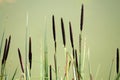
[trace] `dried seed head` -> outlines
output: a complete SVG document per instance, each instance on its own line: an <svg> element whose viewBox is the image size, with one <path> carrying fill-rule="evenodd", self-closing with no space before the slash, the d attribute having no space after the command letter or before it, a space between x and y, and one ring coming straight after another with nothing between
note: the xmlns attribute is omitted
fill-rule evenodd
<svg viewBox="0 0 120 80"><path fill-rule="evenodd" d="M55 53L56 51L56 34L55 25L54 14L52 17L52 24L53 28L52 26L53 32L53 36L55 48Z"/></svg>
<svg viewBox="0 0 120 80"><path fill-rule="evenodd" d="M53 31L53 36L55 42L56 40L56 36L55 25L54 14L52 17L52 21Z"/></svg>
<svg viewBox="0 0 120 80"><path fill-rule="evenodd" d="M50 64L50 80L52 80L52 66Z"/></svg>
<svg viewBox="0 0 120 80"><path fill-rule="evenodd" d="M73 37L71 25L71 22L69 22L69 27L70 35L70 39L72 48L74 48Z"/></svg>
<svg viewBox="0 0 120 80"><path fill-rule="evenodd" d="M29 39L29 59L30 69L31 71L32 65L32 53L31 44L32 46L31 41L31 36Z"/></svg>
<svg viewBox="0 0 120 80"><path fill-rule="evenodd" d="M80 20L81 18L80 23L80 29L82 32L83 28L83 24L84 12L84 5L82 3L81 13L81 17Z"/></svg>
<svg viewBox="0 0 120 80"><path fill-rule="evenodd" d="M78 68L78 61L77 54L77 50L75 48L75 54L76 66L77 70Z"/></svg>
<svg viewBox="0 0 120 80"><path fill-rule="evenodd" d="M63 18L61 18L61 27L63 40L64 48L66 46L66 42L65 33L64 25Z"/></svg>
<svg viewBox="0 0 120 80"><path fill-rule="evenodd" d="M19 59L20 63L22 72L24 73L24 70L22 60L20 49L18 47L18 51Z"/></svg>
<svg viewBox="0 0 120 80"><path fill-rule="evenodd" d="M119 49L117 47L116 59L116 71L118 75L119 72Z"/></svg>
<svg viewBox="0 0 120 80"><path fill-rule="evenodd" d="M2 60L2 66L4 64L5 60L6 53L7 47L7 38L5 42L4 52Z"/></svg>
<svg viewBox="0 0 120 80"><path fill-rule="evenodd" d="M6 51L5 62L7 59L7 58L10 46L11 38L11 36L9 36L9 38Z"/></svg>

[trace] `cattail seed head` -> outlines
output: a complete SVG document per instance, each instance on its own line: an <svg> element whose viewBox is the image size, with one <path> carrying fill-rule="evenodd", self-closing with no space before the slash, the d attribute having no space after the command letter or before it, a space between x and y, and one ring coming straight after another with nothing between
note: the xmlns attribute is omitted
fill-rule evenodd
<svg viewBox="0 0 120 80"><path fill-rule="evenodd" d="M64 48L66 46L66 42L65 33L64 25L63 18L61 18L61 27L63 40Z"/></svg>
<svg viewBox="0 0 120 80"><path fill-rule="evenodd" d="M84 5L82 4L81 12L80 25L80 29L82 32L83 28L83 24L84 12Z"/></svg>
<svg viewBox="0 0 120 80"><path fill-rule="evenodd" d="M73 37L71 25L71 22L69 22L69 27L70 35L70 39L72 48L74 48Z"/></svg>
<svg viewBox="0 0 120 80"><path fill-rule="evenodd" d="M29 59L30 69L31 71L32 65L32 51L31 46L32 48L31 44L32 46L31 41L31 37L29 37Z"/></svg>
<svg viewBox="0 0 120 80"><path fill-rule="evenodd" d="M21 53L19 48L18 47L18 51L19 59L20 63L22 72L24 73L24 70L23 66Z"/></svg>
<svg viewBox="0 0 120 80"><path fill-rule="evenodd" d="M4 64L5 60L6 53L7 45L7 40L6 38L5 44L3 56L2 61L2 66Z"/></svg>
<svg viewBox="0 0 120 80"><path fill-rule="evenodd" d="M117 47L116 58L116 71L118 75L119 72L119 49Z"/></svg>

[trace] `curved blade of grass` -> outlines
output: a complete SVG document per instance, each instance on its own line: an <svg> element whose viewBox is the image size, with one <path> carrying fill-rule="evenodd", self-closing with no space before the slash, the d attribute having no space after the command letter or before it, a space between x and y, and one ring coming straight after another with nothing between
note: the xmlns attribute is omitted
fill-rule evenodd
<svg viewBox="0 0 120 80"><path fill-rule="evenodd" d="M118 73L116 78L115 79L115 80L119 80L120 78L120 73Z"/></svg>
<svg viewBox="0 0 120 80"><path fill-rule="evenodd" d="M17 73L17 69L19 68L16 68L11 80L15 80L14 79Z"/></svg>

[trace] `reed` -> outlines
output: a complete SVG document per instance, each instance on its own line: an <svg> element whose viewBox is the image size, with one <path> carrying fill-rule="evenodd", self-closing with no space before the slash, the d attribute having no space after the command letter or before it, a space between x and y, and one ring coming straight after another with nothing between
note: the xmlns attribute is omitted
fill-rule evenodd
<svg viewBox="0 0 120 80"><path fill-rule="evenodd" d="M61 18L61 28L62 34L63 44L65 48L66 46L66 41L65 32L64 25L63 18Z"/></svg>
<svg viewBox="0 0 120 80"><path fill-rule="evenodd" d="M81 12L80 25L80 29L82 32L83 28L83 24L84 12L84 5L82 4Z"/></svg>
<svg viewBox="0 0 120 80"><path fill-rule="evenodd" d="M116 72L118 75L119 71L119 49L117 47L116 58Z"/></svg>
<svg viewBox="0 0 120 80"><path fill-rule="evenodd" d="M19 47L18 50L19 59L21 67L22 73L24 73L24 69L22 59L21 53Z"/></svg>
<svg viewBox="0 0 120 80"><path fill-rule="evenodd" d="M55 49L55 53L56 51L56 34L55 25L54 14L52 17L52 23L53 35L54 43Z"/></svg>
<svg viewBox="0 0 120 80"><path fill-rule="evenodd" d="M11 36L10 34L8 41L8 43L6 38L5 44L3 56L1 66L2 64L1 69L1 80L3 80L4 75L6 75L5 69L6 67L6 63L9 51L11 40ZM5 77L6 79L6 76Z"/></svg>
<svg viewBox="0 0 120 80"><path fill-rule="evenodd" d="M28 55L29 59L29 68L30 70L29 69L30 76L31 78L31 74L32 62L32 46L31 37L29 37L29 57Z"/></svg>
<svg viewBox="0 0 120 80"><path fill-rule="evenodd" d="M51 64L49 69L51 70L49 70L50 74L49 72L50 78L50 80L52 80L52 67Z"/></svg>

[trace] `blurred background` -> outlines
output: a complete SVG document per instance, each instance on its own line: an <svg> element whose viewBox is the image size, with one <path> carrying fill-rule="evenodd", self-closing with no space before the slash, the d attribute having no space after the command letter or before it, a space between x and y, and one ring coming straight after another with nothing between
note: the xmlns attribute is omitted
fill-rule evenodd
<svg viewBox="0 0 120 80"><path fill-rule="evenodd" d="M9 79L10 79L13 74L15 69L18 67L17 76L14 78L19 78L21 74L21 70L19 60L17 49L17 48L21 48L21 52L24 62L25 52L25 36L26 32L27 16L26 14L28 14L28 35L31 36L32 40L33 63L32 70L32 80L39 80L41 76L40 76L42 69L41 71L42 65L42 56L44 52L44 34L46 31L47 35L48 54L49 60L49 66L51 63L53 67L54 65L54 46L52 30L52 15L56 16L55 17L57 42L57 54L59 71L59 77L63 77L64 73L65 65L65 57L63 45L62 40L61 27L60 20L62 16L64 21L67 44L67 50L70 54L72 51L70 43L69 30L69 21L71 21L72 25L74 40L76 50L78 47L79 36L80 30L79 31L80 24L80 18L81 8L82 2L84 5L84 27L82 35L82 60L85 53L85 60L81 62L85 62L82 66L82 71L85 80L89 79L87 54L89 48L90 54L89 52L90 62L91 71L94 80L107 80L109 75L110 70L110 66L112 62L112 61L115 57L116 52L116 48L120 48L120 4L119 6L120 1L118 0L0 0L0 41L3 33L5 30L5 34L3 46L4 48L5 38L8 38L9 35L11 35L11 44L7 62L7 71ZM112 76L115 77L116 74L115 69L115 62L114 60L112 72ZM73 75L71 70L70 76L71 75Z"/></svg>

